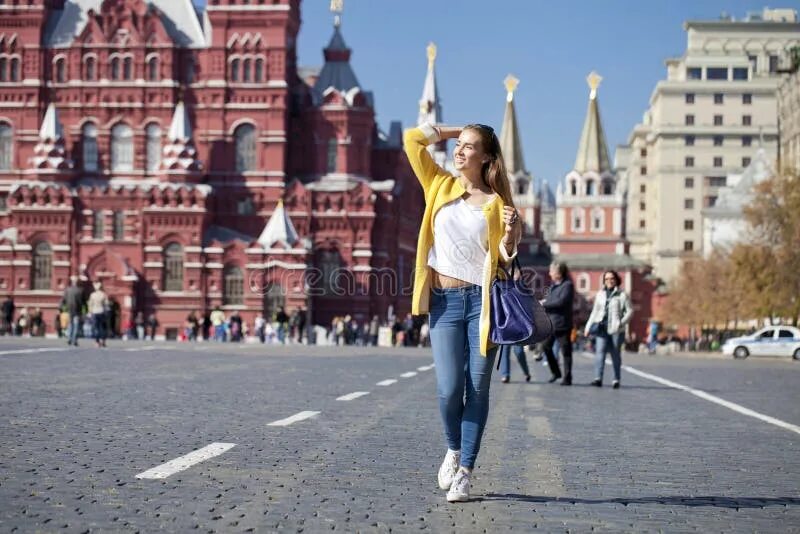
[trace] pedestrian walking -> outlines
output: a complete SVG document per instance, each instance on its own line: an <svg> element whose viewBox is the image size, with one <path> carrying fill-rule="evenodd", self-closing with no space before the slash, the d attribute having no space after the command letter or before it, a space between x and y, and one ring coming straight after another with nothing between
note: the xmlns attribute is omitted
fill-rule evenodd
<svg viewBox="0 0 800 534"><path fill-rule="evenodd" d="M430 336L435 364L439 405L448 448L438 473L439 487L448 490L447 502L469 501L471 479L488 415L490 378L497 348L489 343L490 315L490 287L497 274L498 262L509 263L514 256L522 233L498 139L491 127L477 123L461 127L435 127L426 124L405 133L404 144L408 159L424 191L426 204L418 241L411 312L418 315L429 312ZM457 139L454 155L455 169L461 173L456 178L435 163L427 149L429 145L451 138Z"/></svg>
<svg viewBox="0 0 800 534"><path fill-rule="evenodd" d="M285 344L286 338L288 331L288 327L289 317L285 310L283 306L280 306L276 314L274 319L278 326L277 330L279 342L282 344Z"/></svg>
<svg viewBox="0 0 800 534"><path fill-rule="evenodd" d="M99 280L93 283L94 290L89 297L88 304L88 313L92 318L93 334L97 347L106 347L107 330L106 326L107 314L109 307L109 300L107 295L103 290L102 284Z"/></svg>
<svg viewBox="0 0 800 534"><path fill-rule="evenodd" d="M621 372L621 351L626 327L632 318L633 310L629 296L620 287L621 279L615 271L607 270L603 275L604 288L597 293L591 314L586 324L585 331L586 336L591 334L595 335L595 378L590 384L598 387L602 387L606 353L611 355L614 377L612 385L614 389L620 388Z"/></svg>
<svg viewBox="0 0 800 534"><path fill-rule="evenodd" d="M549 382L552 383L562 377L561 385L569 387L572 383L572 341L571 336L573 323L574 286L571 279L567 265L563 262L555 262L550 266L549 275L553 281L546 298L541 301L553 325L553 333L543 344L543 351L552 374ZM563 375L560 369L553 348L557 342L563 365Z"/></svg>
<svg viewBox="0 0 800 534"><path fill-rule="evenodd" d="M11 335L12 333L13 318L15 309L14 301L10 295L6 295L5 299L0 307L0 311L2 314L2 325L0 325L0 334L5 335Z"/></svg>
<svg viewBox="0 0 800 534"><path fill-rule="evenodd" d="M214 341L223 342L225 341L225 322L226 320L224 312L221 310L220 306L216 306L211 313L210 318L211 323L214 333Z"/></svg>
<svg viewBox="0 0 800 534"><path fill-rule="evenodd" d="M69 315L69 320L67 329L68 345L78 346L78 336L82 327L81 315L84 305L84 296L83 289L78 286L78 277L74 275L70 277L70 284L63 293L61 305Z"/></svg>
<svg viewBox="0 0 800 534"><path fill-rule="evenodd" d="M368 330L369 336L369 342L371 346L377 346L378 340L379 330L380 324L378 315L374 315L371 321L370 321Z"/></svg>
<svg viewBox="0 0 800 534"><path fill-rule="evenodd" d="M149 331L150 340L153 341L155 340L155 337L159 324L155 313L151 313L148 317L146 322L146 326Z"/></svg>
<svg viewBox="0 0 800 534"><path fill-rule="evenodd" d="M258 312L254 320L254 327L255 333L259 340L259 342L263 344L265 341L265 329L266 323L261 312Z"/></svg>
<svg viewBox="0 0 800 534"><path fill-rule="evenodd" d="M525 352L524 347L520 345L504 345L500 347L501 355L500 369L501 377L501 383L510 383L510 355L513 352L524 375L526 383L531 380L531 376Z"/></svg>
<svg viewBox="0 0 800 534"><path fill-rule="evenodd" d="M136 338L139 340L144 340L146 335L145 324L145 318L143 312L139 310L135 316L134 323L136 331Z"/></svg>

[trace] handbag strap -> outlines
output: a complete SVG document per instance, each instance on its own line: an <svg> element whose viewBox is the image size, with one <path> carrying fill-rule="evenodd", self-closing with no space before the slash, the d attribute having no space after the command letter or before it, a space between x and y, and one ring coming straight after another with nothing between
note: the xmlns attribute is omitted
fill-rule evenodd
<svg viewBox="0 0 800 534"><path fill-rule="evenodd" d="M512 261L511 268L510 272L503 267L499 261L498 264L498 273L502 272L506 279L514 281L514 278L516 269L519 269L520 273L522 270L518 257L519 256L515 256Z"/></svg>

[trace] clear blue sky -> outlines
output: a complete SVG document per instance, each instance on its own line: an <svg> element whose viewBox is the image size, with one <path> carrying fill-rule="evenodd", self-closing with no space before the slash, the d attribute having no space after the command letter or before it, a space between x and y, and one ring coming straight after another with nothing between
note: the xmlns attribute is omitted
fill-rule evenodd
<svg viewBox="0 0 800 534"><path fill-rule="evenodd" d="M521 81L515 97L526 165L536 178L555 184L572 168L588 101L587 74L595 69L604 78L599 91L600 107L612 159L615 145L623 144L634 125L640 121L656 82L666 77L665 59L682 55L687 44L683 21L717 19L723 11L741 19L749 11L762 11L764 2L741 0L547 0L345 0L341 32L352 51L351 64L363 89L374 91L377 121L386 130L391 120L401 120L406 128L415 124L427 63L425 48L431 40L438 46L437 78L446 124L481 122L501 128L506 92L502 82L508 73L514 73ZM298 61L301 66L319 66L323 63L322 50L333 32L329 0L302 0L301 7L302 24L298 44ZM783 0L769 6L800 8L798 1Z"/></svg>

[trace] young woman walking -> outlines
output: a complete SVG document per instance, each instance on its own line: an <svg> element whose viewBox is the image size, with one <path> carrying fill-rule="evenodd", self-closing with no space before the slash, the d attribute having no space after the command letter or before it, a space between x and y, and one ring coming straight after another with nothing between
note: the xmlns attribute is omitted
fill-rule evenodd
<svg viewBox="0 0 800 534"><path fill-rule="evenodd" d="M435 127L427 124L405 131L404 146L410 163L424 191L426 204L418 241L412 308L414 314L430 313L430 336L436 371L438 400L448 448L438 473L439 487L448 490L447 501L469 501L470 481L488 415L490 377L497 347L489 342L490 316L490 286L496 276L498 261L509 263L515 255L522 229L511 195L511 190L498 139L491 127L475 124L459 127ZM450 138L457 139L453 155L455 168L461 174L457 178L435 164L427 149L428 145Z"/></svg>

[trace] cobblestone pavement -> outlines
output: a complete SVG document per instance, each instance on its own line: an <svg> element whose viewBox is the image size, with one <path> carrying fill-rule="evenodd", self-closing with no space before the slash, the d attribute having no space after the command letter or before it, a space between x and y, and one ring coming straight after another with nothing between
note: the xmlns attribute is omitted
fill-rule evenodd
<svg viewBox="0 0 800 534"><path fill-rule="evenodd" d="M244 532L299 531L395 532L600 531L800 532L800 434L623 370L622 389L587 387L593 373L590 358L576 357L575 384L570 388L544 383L550 372L533 361L534 381L525 384L514 361L510 385L493 378L490 419L473 481L473 501L456 505L446 503L435 476L445 448L435 397L435 378L430 350L113 342L108 349L70 348L51 340L0 340L0 530L13 532L166 531ZM793 425L800 425L800 362L765 359L732 360L625 355L625 365L697 389ZM160 480L136 479L137 474L215 442L236 444L230 450ZM317 415L284 427L268 425L303 411L319 411ZM359 391L370 393L346 402L336 398Z"/></svg>

